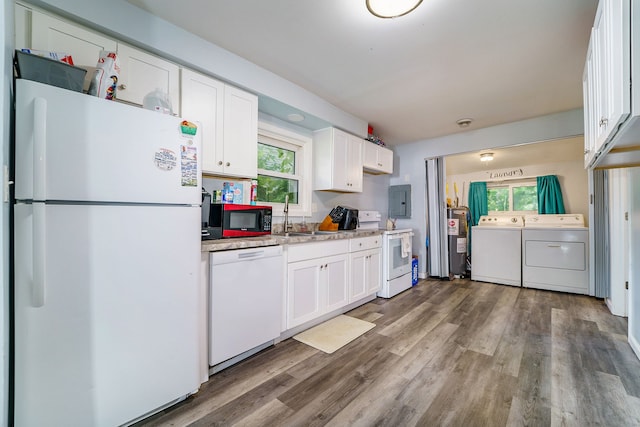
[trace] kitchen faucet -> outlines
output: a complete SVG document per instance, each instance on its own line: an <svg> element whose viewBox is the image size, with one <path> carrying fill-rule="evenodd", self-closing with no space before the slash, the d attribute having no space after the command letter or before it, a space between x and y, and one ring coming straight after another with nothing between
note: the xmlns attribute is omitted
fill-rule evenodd
<svg viewBox="0 0 640 427"><path fill-rule="evenodd" d="M285 201L284 210L283 210L285 218L284 219L284 227L283 232L288 234L288 230L292 227L288 220L289 206L289 196L287 193L285 196Z"/></svg>

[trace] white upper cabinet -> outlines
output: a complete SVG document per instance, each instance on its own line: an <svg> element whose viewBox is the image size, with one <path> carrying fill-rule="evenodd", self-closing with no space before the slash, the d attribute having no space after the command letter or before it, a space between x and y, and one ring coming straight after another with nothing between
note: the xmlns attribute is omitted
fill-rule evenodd
<svg viewBox="0 0 640 427"><path fill-rule="evenodd" d="M363 176L362 177L363 161L362 145L364 140L335 128L326 128L314 132L313 141L314 161L314 189L348 192L362 192Z"/></svg>
<svg viewBox="0 0 640 427"><path fill-rule="evenodd" d="M627 133L629 123L627 119L632 111L631 88L632 74L639 74L634 68L630 45L633 33L637 33L640 22L637 18L631 19L630 0L600 0L593 25L583 76L583 86L585 125L585 167L614 165L617 161L611 162L612 158L603 160L614 146L635 145L640 142L636 132L630 141L625 140L632 134Z"/></svg>
<svg viewBox="0 0 640 427"><path fill-rule="evenodd" d="M181 76L181 103L182 117L190 121L199 122L202 133L202 146L203 174L253 178L257 176L257 97L204 75L183 69Z"/></svg>
<svg viewBox="0 0 640 427"><path fill-rule="evenodd" d="M372 173L380 173L389 174L393 173L393 152L389 149L367 141L363 141L363 166L365 171Z"/></svg>
<svg viewBox="0 0 640 427"><path fill-rule="evenodd" d="M63 52L72 56L75 66L88 69L83 89L87 90L97 64L101 50L117 51L117 45L116 41L84 28L53 17L34 10L32 11L31 34L31 46L22 46L39 50Z"/></svg>
<svg viewBox="0 0 640 427"><path fill-rule="evenodd" d="M225 85L224 100L223 135L224 139L224 171L226 175L257 178L257 143L258 121L258 97L229 85Z"/></svg>
<svg viewBox="0 0 640 427"><path fill-rule="evenodd" d="M117 99L142 106L144 97L158 88L169 96L174 114L180 115L179 102L180 98L179 93L179 67L175 64L127 45L119 43L117 47L117 60L120 67L120 75L116 95Z"/></svg>

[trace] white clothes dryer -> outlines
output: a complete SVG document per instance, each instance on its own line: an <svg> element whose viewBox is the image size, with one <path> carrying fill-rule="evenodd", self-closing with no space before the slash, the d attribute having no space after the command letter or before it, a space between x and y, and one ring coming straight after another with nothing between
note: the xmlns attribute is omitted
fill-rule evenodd
<svg viewBox="0 0 640 427"><path fill-rule="evenodd" d="M524 287L582 294L589 294L588 259L588 228L584 226L584 219L582 214L542 214L538 215L525 215L525 225L522 231L522 250L523 256L522 267L523 283Z"/></svg>
<svg viewBox="0 0 640 427"><path fill-rule="evenodd" d="M480 216L478 225L472 227L471 242L471 279L475 281L482 281L519 287L523 284L521 271L522 267L521 254L522 245L521 234L524 222L522 216L492 215Z"/></svg>

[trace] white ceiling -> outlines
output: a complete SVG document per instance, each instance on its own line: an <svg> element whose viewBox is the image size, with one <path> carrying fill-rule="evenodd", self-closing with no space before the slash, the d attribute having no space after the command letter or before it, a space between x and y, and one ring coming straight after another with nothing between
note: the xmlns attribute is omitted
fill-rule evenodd
<svg viewBox="0 0 640 427"><path fill-rule="evenodd" d="M384 20L368 14L364 0L127 0L158 16L289 80L314 93L343 110L369 122L378 136L391 145L416 141L582 107L582 74L590 32L598 0L426 0L412 13L400 18ZM474 120L469 128L460 130L455 121L467 117Z"/></svg>

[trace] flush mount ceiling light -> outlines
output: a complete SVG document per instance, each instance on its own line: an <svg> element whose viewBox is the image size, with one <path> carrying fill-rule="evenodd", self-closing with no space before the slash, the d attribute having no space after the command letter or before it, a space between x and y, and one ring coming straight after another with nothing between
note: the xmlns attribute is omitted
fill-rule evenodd
<svg viewBox="0 0 640 427"><path fill-rule="evenodd" d="M480 160L483 162L485 162L493 160L493 153L481 153L480 156Z"/></svg>
<svg viewBox="0 0 640 427"><path fill-rule="evenodd" d="M370 13L380 18L396 18L405 15L409 13L419 6L422 0L366 0L366 6Z"/></svg>
<svg viewBox="0 0 640 427"><path fill-rule="evenodd" d="M470 118L463 118L458 120L457 119L456 123L459 127L464 128L468 127L472 122L474 120Z"/></svg>
<svg viewBox="0 0 640 427"><path fill-rule="evenodd" d="M291 113L287 115L288 120L292 122L300 122L304 120L305 118L305 116L301 114L297 113Z"/></svg>

